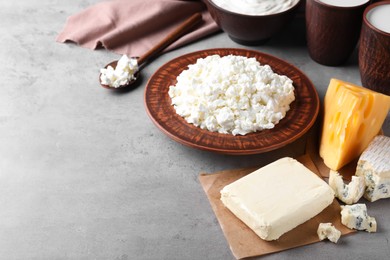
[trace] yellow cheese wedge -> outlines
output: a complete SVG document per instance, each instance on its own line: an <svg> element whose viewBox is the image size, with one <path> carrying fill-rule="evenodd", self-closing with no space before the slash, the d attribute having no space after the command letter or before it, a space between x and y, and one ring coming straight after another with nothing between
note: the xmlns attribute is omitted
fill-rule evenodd
<svg viewBox="0 0 390 260"><path fill-rule="evenodd" d="M320 146L320 155L323 159L326 166L335 171L341 168L359 156L368 145L373 138L378 134L390 108L390 96L385 95L350 83L335 79L331 79L324 101L324 118L323 122Z"/></svg>

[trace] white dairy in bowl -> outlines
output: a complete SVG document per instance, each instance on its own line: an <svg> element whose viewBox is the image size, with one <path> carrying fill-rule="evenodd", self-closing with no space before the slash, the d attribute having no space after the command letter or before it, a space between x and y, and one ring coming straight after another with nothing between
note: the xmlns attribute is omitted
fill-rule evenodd
<svg viewBox="0 0 390 260"><path fill-rule="evenodd" d="M368 0L319 0L319 1L329 5L341 7L350 7L359 6L364 4L370 1Z"/></svg>
<svg viewBox="0 0 390 260"><path fill-rule="evenodd" d="M274 73L269 65L262 65L254 58L230 55L221 57L217 55L212 55L197 60L195 64L192 64L177 77L177 83L169 88L169 94L176 113L184 118L187 122L203 129L224 134L241 135L272 128L284 117L290 108L290 104L295 100L293 83L291 79L286 76Z"/></svg>
<svg viewBox="0 0 390 260"><path fill-rule="evenodd" d="M211 0L213 3L222 8L232 12L249 15L265 15L279 13L287 10L298 4L299 0Z"/></svg>
<svg viewBox="0 0 390 260"><path fill-rule="evenodd" d="M370 24L382 31L388 33L390 33L390 4L382 4L384 5L379 5L373 8L367 13L366 17Z"/></svg>

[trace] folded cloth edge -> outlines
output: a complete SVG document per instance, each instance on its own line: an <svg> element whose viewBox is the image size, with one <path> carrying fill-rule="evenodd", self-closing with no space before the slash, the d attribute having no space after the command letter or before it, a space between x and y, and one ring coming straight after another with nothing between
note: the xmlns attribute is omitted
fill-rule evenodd
<svg viewBox="0 0 390 260"><path fill-rule="evenodd" d="M72 42L82 47L95 50L99 48L104 48L119 54L129 54L138 56L145 52L164 37L167 30L179 24L183 20L179 19L173 24L167 24L163 31L159 30L137 41L129 42L125 42L116 46L111 46L109 40L103 38L103 32L98 32L101 30L108 32L113 30L117 26L116 21L122 22L128 18L123 11L118 11L124 3L129 3L122 0L116 0L112 1L99 3L67 18L64 29L56 36L56 41L62 43ZM153 5L154 12L159 12L163 15L171 14L172 11L176 12L175 8L185 6L187 13L191 12L188 16L200 11L202 15L203 22L192 31L176 41L164 50L166 52L198 40L221 30L211 17L203 2L191 1L169 1L165 0L164 2L169 2L171 7ZM95 18L99 21L96 27L94 23L96 12L100 12L101 8L111 16L104 20L101 17ZM129 8L134 8L141 5L141 0L134 0ZM147 8L154 3L162 1L160 0L154 0L147 3L143 2L143 8ZM131 21L132 25L137 25L137 21ZM151 21L155 22L155 18L151 17ZM152 11L148 15L153 15ZM85 28L88 32L83 31Z"/></svg>

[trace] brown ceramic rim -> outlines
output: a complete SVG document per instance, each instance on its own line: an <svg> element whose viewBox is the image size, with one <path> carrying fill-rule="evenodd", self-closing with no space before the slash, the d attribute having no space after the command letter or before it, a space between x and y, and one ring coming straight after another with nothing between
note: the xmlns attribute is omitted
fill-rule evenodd
<svg viewBox="0 0 390 260"><path fill-rule="evenodd" d="M344 10L349 9L355 9L360 8L365 5L369 4L370 0L368 0L364 3L360 5L352 6L345 7L341 6L330 5L320 0L312 0L318 4L323 6L327 8L336 9ZM308 1L310 0L305 0Z"/></svg>
<svg viewBox="0 0 390 260"><path fill-rule="evenodd" d="M313 125L318 115L320 104L319 98L316 89L306 75L294 66L282 60L271 55L252 50L240 49L220 48L218 49L210 49L189 53L171 60L159 68L150 78L146 86L144 96L144 104L148 115L156 126L164 133L175 141L193 148L225 154L238 155L257 154L277 149L293 142L305 134ZM168 94L169 86L177 83L176 77L191 64L194 64L198 58L203 58L213 54L217 54L221 56L231 55L239 55L249 57L254 57L262 64L269 64L276 73L286 75L292 79L295 89L296 100L291 105L291 109L287 112L286 117L279 122L273 129L265 130L241 136L234 136L230 134L222 134L202 129L186 122L185 119L178 115L171 103L171 99Z"/></svg>
<svg viewBox="0 0 390 260"><path fill-rule="evenodd" d="M390 33L388 33L379 29L374 26L368 21L367 16L368 12L372 10L374 8L381 5L389 5L390 3L390 1L381 1L370 5L366 8L363 14L363 19L365 24L371 28L373 30L381 34L388 36L390 36Z"/></svg>
<svg viewBox="0 0 390 260"><path fill-rule="evenodd" d="M204 0L211 4L213 7L221 11L221 12L225 12L232 15L236 15L244 17L254 17L252 18L261 17L276 16L281 15L287 12L296 7L300 4L302 0L299 0L296 4L289 8L281 12L271 14L261 15L250 15L234 12L228 10L220 7L217 5L211 0Z"/></svg>

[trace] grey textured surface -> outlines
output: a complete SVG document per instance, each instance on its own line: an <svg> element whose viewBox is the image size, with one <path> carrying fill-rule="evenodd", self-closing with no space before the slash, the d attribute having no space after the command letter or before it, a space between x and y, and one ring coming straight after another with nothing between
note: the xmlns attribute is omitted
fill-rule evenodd
<svg viewBox="0 0 390 260"><path fill-rule="evenodd" d="M303 152L303 140L273 153L236 157L195 150L174 142L156 128L146 114L143 102L143 92L147 80L156 69L173 58L192 51L217 47L234 47L256 49L279 57L297 66L312 80L322 99L331 76L359 84L360 80L355 53L347 65L339 67L326 67L315 63L309 58L305 45L302 19L298 19L279 35L263 46L247 47L234 43L222 32L161 56L143 70L143 81L139 87L129 92L117 93L99 87L97 79L100 67L119 56L104 50L93 51L70 44L55 43L55 37L65 23L67 17L99 1L93 0L60 1L56 0L26 0L12 1L0 0L1 75L0 102L0 259L108 259L117 260L140 259L234 259L198 179L199 173L261 165L285 155L296 156ZM338 244L323 242L267 256L263 259L388 259L390 254L389 242L390 226L390 199L368 204L369 213L378 219L378 232L373 234L361 232L342 238ZM385 134L390 135L389 116L384 126Z"/></svg>

